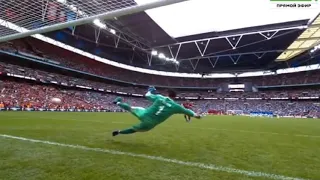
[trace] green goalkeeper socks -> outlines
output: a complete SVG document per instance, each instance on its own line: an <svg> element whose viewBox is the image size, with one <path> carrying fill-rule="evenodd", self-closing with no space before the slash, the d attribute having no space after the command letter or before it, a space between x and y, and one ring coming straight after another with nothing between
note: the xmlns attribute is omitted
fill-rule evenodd
<svg viewBox="0 0 320 180"><path fill-rule="evenodd" d="M127 111L131 111L131 106L130 105L126 103L118 102L117 105L119 106L123 109Z"/></svg>
<svg viewBox="0 0 320 180"><path fill-rule="evenodd" d="M122 134L131 134L137 132L132 128L127 128L129 129L122 130L118 133Z"/></svg>

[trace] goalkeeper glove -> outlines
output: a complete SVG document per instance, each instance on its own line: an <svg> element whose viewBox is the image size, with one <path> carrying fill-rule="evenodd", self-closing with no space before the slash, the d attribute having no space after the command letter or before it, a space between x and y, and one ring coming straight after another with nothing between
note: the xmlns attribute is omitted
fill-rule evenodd
<svg viewBox="0 0 320 180"><path fill-rule="evenodd" d="M152 86L151 85L148 89L149 92L153 94L157 93L156 92L156 88Z"/></svg>

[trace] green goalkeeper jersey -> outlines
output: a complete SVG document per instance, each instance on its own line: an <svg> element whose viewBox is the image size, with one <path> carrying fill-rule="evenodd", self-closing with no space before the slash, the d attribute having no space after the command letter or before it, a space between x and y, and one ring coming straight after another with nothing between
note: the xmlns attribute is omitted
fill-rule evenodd
<svg viewBox="0 0 320 180"><path fill-rule="evenodd" d="M153 104L145 110L145 112L143 116L151 123L155 125L159 124L163 122L171 116L175 114L185 114L190 116L193 117L197 114L190 110L185 108L168 97L165 97L161 95L154 95L149 92L145 95L147 99L153 102Z"/></svg>

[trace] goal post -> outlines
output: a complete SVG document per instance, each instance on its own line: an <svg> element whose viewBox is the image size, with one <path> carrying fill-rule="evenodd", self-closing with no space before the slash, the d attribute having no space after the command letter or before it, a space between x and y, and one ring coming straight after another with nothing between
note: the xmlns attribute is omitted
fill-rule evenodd
<svg viewBox="0 0 320 180"><path fill-rule="evenodd" d="M126 7L121 7L114 8L106 12L101 9L98 14L94 14L93 9L89 9L89 13L85 14L87 12L83 9L82 14L78 15L79 13L78 9L75 9L75 5L74 7L68 6L69 9L72 8L76 10L78 16L83 16L71 21L67 21L58 23L52 22L44 24L43 23L41 27L32 29L25 26L29 25L35 20L33 19L29 22L25 23L26 25L19 23L16 19L12 18L5 18L3 14L7 13L15 14L14 10L11 10L11 12L4 12L0 17L0 26L4 26L5 28L9 28L11 33L2 33L0 28L0 43L3 42L22 38L36 34L41 34L57 30L89 23L92 23L95 19L104 20L110 19L122 16L140 12L145 11L151 9L183 2L189 0L157 0L148 3L142 4L131 4ZM16 29L12 29L12 25L11 25L11 29L8 24L19 24L20 28ZM45 13L47 6L48 8L48 4L51 0L47 0L47 4L44 7L44 12L42 13L43 17L39 17L40 19L44 17L43 13ZM54 3L60 3L65 2L68 0L58 0ZM16 31L16 33L12 33L12 30ZM63 7L66 8L66 6L64 3ZM33 6L29 6L29 8L33 8ZM38 1L40 0L33 0ZM23 0L20 1L23 2Z"/></svg>

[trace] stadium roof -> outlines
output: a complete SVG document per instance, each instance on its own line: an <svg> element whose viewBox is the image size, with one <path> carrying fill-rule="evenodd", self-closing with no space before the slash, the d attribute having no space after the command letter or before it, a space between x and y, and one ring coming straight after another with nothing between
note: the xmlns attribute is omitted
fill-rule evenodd
<svg viewBox="0 0 320 180"><path fill-rule="evenodd" d="M272 4L267 0L226 1L200 0L193 0L171 5L145 11L169 36L175 38L216 31L225 31L251 27L301 20L308 19L316 16L319 10L313 9L304 10L298 9L290 9L272 8ZM151 0L134 0L139 4L143 4Z"/></svg>
<svg viewBox="0 0 320 180"><path fill-rule="evenodd" d="M292 64L288 62L278 62L274 61L306 28L311 20L320 12L316 9L299 10L295 9L272 9L268 1L262 0L248 0L241 3L237 1L232 1L232 6L228 6L229 1L193 0L153 10L115 18L111 20L97 20L93 23L69 28L44 34L47 36L90 53L125 64L148 69L176 72L185 72L206 73L226 71L248 71L267 70L306 64L296 61ZM62 6L67 7L75 13L74 17L94 13L94 7L102 9L105 2L101 0L57 0L55 6ZM126 0L125 4L143 3L142 0ZM157 51L157 55L162 54L168 58L161 58L151 55L151 51ZM181 63L178 65L170 62L169 59L175 59ZM248 10L244 7L255 7ZM49 12L51 4L47 8ZM71 16L69 11L66 15ZM121 1L112 0L118 3Z"/></svg>
<svg viewBox="0 0 320 180"><path fill-rule="evenodd" d="M112 50L112 59L122 63L144 68L158 70L176 72L202 73L240 71L247 71L266 70L287 67L287 64L275 62L275 59L303 32L311 18L281 23L244 28L225 31L220 32L214 31L177 38L173 38L167 33L152 19L145 13L139 13L127 16L120 17L115 20L104 22L110 27L116 30L117 35L102 31L104 35L97 36L93 29L92 25L77 26L74 34L97 43L100 49L104 52ZM180 62L180 66L155 56L150 56L151 50L156 50L158 54L163 53L168 59L175 59ZM116 49L109 47L115 45ZM56 37L52 33L50 37ZM114 58L119 56L123 58ZM312 14L314 16L314 10ZM105 57L111 57L106 55Z"/></svg>
<svg viewBox="0 0 320 180"><path fill-rule="evenodd" d="M283 52L282 53L277 59L277 61L287 61L303 53L312 49L310 52L310 53L314 53L317 49L313 49L311 48L316 47L318 47L320 42L320 14L318 17L313 20L310 24L307 29L305 29L303 33Z"/></svg>

